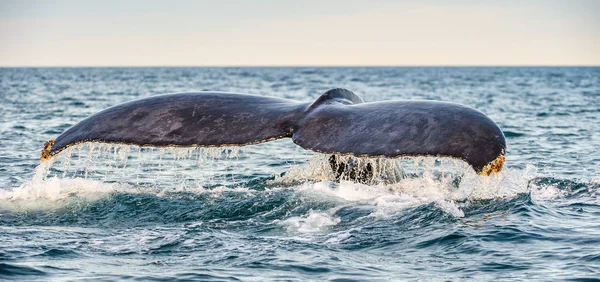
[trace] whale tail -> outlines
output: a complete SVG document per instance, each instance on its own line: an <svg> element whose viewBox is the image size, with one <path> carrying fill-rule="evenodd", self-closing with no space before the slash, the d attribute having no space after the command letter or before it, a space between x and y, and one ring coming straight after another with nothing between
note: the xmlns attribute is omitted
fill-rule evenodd
<svg viewBox="0 0 600 282"><path fill-rule="evenodd" d="M467 162L480 174L485 175L502 170L506 145L503 133L492 120L477 110L457 104L433 101L392 101L365 103L353 92L343 89L333 89L324 93L313 103L300 103L285 99L242 94L209 92L160 95L124 103L104 110L76 124L43 146L41 159L45 161L70 146L86 142L117 143L161 147L171 146L192 147L243 146L289 137L299 146L316 152L364 157L436 156L459 158Z"/></svg>

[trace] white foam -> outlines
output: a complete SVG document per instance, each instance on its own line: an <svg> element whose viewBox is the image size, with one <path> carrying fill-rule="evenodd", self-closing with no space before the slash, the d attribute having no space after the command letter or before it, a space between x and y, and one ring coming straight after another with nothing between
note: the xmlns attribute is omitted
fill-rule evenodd
<svg viewBox="0 0 600 282"><path fill-rule="evenodd" d="M358 202L376 207L370 216L381 218L390 216L400 211L426 204L434 203L442 209L453 216L460 217L465 216L454 201L447 200L447 196L440 184L428 185L427 179L407 179L392 185L377 184L373 186L347 181L340 182L339 185L328 181L324 181L312 184L305 184L300 187L301 192L307 194L318 194L336 198L348 202Z"/></svg>
<svg viewBox="0 0 600 282"><path fill-rule="evenodd" d="M308 194L314 193L336 197L349 201L354 201L369 200L389 194L384 185L377 185L373 186L347 181L341 181L337 186L335 182L327 181L322 181L315 183L305 183L297 189Z"/></svg>
<svg viewBox="0 0 600 282"><path fill-rule="evenodd" d="M403 175L394 181L380 181L373 185L368 185L346 181L337 182L331 181L332 175L327 157L323 155L316 155L304 166L293 166L283 177L276 179L277 183L291 183L308 180L318 181L314 183L304 183L292 188L317 201L332 200L342 202L336 206L358 203L374 206L371 216L378 217L387 217L403 210L433 203L444 211L456 217L464 216L459 204L465 201L502 198L511 198L522 193L531 193L532 199L541 201L555 199L562 196L565 192L557 187L550 185L542 187L533 187L530 182L536 175L535 167L529 167L524 170L506 168L500 173L487 177L477 176L470 167L462 162L454 162L455 167L440 165L431 159L416 160L412 163L416 172L407 177ZM151 187L120 183L112 184L90 179L61 177L45 178L52 163L52 160L37 166L34 178L11 191L0 191L0 208L14 208L43 209L59 207L65 200L95 201L116 193L146 193L162 197L168 197L175 193L189 193L198 194L209 193L216 199L226 192L245 193L251 196L265 191L252 190L242 186L231 188L224 186L218 186L214 188L203 188L204 180L187 185L183 183L170 183L154 186L149 182ZM317 232L320 226L325 227L336 223L338 219L330 213L321 213L311 212L305 216L286 220L286 224L302 232ZM370 164L377 168L405 169L407 162L384 162L379 160ZM127 146L117 150L104 150L111 154L117 155L116 160L121 162L129 152ZM187 158L194 150L178 150L175 158ZM163 171L161 176L167 180L177 179L176 175L170 173L173 169ZM228 151L218 150L204 152L200 155L222 154ZM290 187L269 188L266 192L291 188ZM154 171L142 172L152 180ZM229 151L234 156L239 151ZM105 176L114 177L108 172ZM191 170L184 172L194 174Z"/></svg>
<svg viewBox="0 0 600 282"><path fill-rule="evenodd" d="M217 198L226 192L246 193L250 195L255 192L245 187L236 187L232 188L221 186L208 189L203 187L202 183L196 182L197 185L189 187L180 183L174 183L166 188L161 186L142 186L120 182L112 183L107 183L100 180L88 178L87 175L79 177L71 177L61 176L61 173L50 176L50 168L54 165L55 158L38 165L31 180L25 182L19 186L9 190L0 190L0 210L26 211L31 210L54 210L73 203L93 202L104 199L118 193L133 193L154 195L158 197L166 197L174 193L184 193L201 194L210 193L212 197ZM181 150L181 156L185 156L189 151ZM116 155L122 151L115 151ZM126 150L128 147L122 146Z"/></svg>
<svg viewBox="0 0 600 282"><path fill-rule="evenodd" d="M412 178L405 178L391 184L384 184L368 185L346 181L342 181L338 184L331 181L322 181L315 183L305 183L298 188L303 194L334 198L344 202L358 202L376 207L369 216L378 217L388 217L398 212L423 205L434 204L445 212L456 217L463 217L465 213L461 210L460 203L466 201L471 201L502 198L511 198L522 193L534 193L536 199L545 199L547 195L552 195L556 194L556 188L536 187L535 191L529 189L529 182L535 174L535 169L532 167L525 170L505 169L500 173L487 177L478 176L467 166L462 172L458 185L455 183L457 179L451 174L434 177L431 171L425 171L422 175Z"/></svg>
<svg viewBox="0 0 600 282"><path fill-rule="evenodd" d="M18 187L11 190L0 190L0 209L21 210L42 210L55 209L64 206L66 202L75 201L96 201L104 198L112 194L120 188L123 189L123 185L117 184L109 184L98 181L83 179L61 179L54 177L48 180L30 181L25 183Z"/></svg>
<svg viewBox="0 0 600 282"><path fill-rule="evenodd" d="M333 210L326 212L318 212L311 210L306 215L293 217L287 219L282 221L277 221L284 225L288 231L298 232L303 233L309 233L320 232L325 230L331 226L338 224L341 220L340 218L332 215L335 210Z"/></svg>

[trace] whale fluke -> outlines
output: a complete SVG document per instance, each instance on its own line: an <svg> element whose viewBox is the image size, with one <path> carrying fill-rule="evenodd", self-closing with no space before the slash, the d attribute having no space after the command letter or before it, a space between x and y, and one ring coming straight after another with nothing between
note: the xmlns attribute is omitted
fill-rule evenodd
<svg viewBox="0 0 600 282"><path fill-rule="evenodd" d="M203 147L224 146L239 146L263 142L288 136L295 121L300 113L299 103L290 100L241 94L223 93L182 93L180 94L160 95L121 104L104 110L85 119L58 136L49 150L49 155L54 155L69 146L84 142L122 143L143 146L199 146Z"/></svg>
<svg viewBox="0 0 600 282"><path fill-rule="evenodd" d="M187 93L160 95L129 102L106 109L78 123L53 140L45 144L41 159L48 159L70 146L85 142L118 143L157 147L172 146L193 147L240 146L264 142L290 136L297 145L316 152L367 157L436 156L459 158L467 162L482 176L502 170L506 145L502 131L489 117L474 109L457 104L437 101L388 101L365 103L354 93L345 89L333 89L324 93L313 103L301 103L287 99L242 94L211 92Z"/></svg>

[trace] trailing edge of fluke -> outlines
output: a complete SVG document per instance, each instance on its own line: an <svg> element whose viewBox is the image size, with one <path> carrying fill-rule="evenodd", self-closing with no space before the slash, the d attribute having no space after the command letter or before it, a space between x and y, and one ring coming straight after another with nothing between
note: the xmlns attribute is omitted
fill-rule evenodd
<svg viewBox="0 0 600 282"><path fill-rule="evenodd" d="M290 136L295 143L305 149L328 154L352 155L358 157L434 156L459 158L469 163L478 174L485 175L500 171L504 165L506 144L503 133L496 123L484 114L472 108L453 103L434 101L385 101L365 103L362 99L349 90L337 88L325 92L314 103L302 103L287 99L233 93L207 92L171 94L149 97L117 105L94 114L68 129L55 139L45 143L41 158L43 162L70 146L86 142L116 143L160 147L172 146L195 147L241 146L265 142Z"/></svg>

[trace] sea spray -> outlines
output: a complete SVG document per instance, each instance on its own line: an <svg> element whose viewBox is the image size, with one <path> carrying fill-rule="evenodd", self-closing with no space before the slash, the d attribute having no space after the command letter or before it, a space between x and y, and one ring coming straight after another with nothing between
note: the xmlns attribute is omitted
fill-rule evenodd
<svg viewBox="0 0 600 282"><path fill-rule="evenodd" d="M141 147L118 144L86 143L71 147L52 158L54 164L50 168L48 176L53 177L69 178L80 177L86 179L102 180L112 182L124 182L138 186L155 186L165 184L166 180L170 185L175 181L180 184L196 186L200 183L220 183L224 181L239 182L228 172L235 168L239 154L239 148L235 147L211 148L187 148L169 147L163 148Z"/></svg>
<svg viewBox="0 0 600 282"><path fill-rule="evenodd" d="M43 199L51 201L67 198L100 199L100 195L109 195L113 193L148 193L157 197L167 198L184 193L200 194L210 192L212 198L219 198L224 191L238 193L254 193L252 189L248 189L248 177L244 177L243 171L248 169L246 152L238 147L208 148L158 148L108 144L90 143L71 147L38 167L34 179L11 192L5 192L4 199ZM478 176L465 162L456 159L430 157L374 158L360 158L349 156L338 156L338 161L350 162L358 169L372 168L374 175L365 183L355 183L345 178L338 183L333 175L329 155L311 153L306 160L297 164L289 163L282 173L261 176L269 178L267 192L278 187L294 187L300 193L336 198L343 202L361 202L373 207L370 217L387 217L406 209L429 204L433 204L454 217L463 217L462 205L470 201L504 198L509 199L524 193L530 193L529 182L532 178L531 173L510 168L489 177ZM336 225L336 219L331 210L326 214L316 210L314 216L303 215L289 222L311 222L311 218L331 218L323 221L323 225ZM89 187L91 195L81 192L84 186ZM310 230L305 228L296 226L297 230ZM536 193L540 194L540 188L536 186Z"/></svg>

